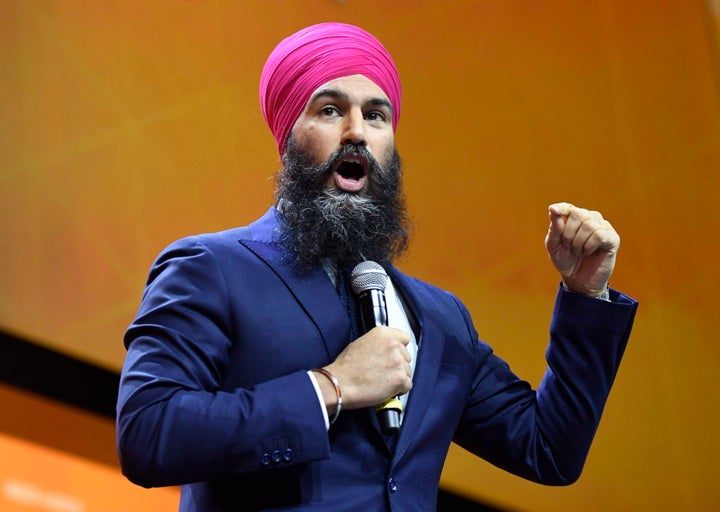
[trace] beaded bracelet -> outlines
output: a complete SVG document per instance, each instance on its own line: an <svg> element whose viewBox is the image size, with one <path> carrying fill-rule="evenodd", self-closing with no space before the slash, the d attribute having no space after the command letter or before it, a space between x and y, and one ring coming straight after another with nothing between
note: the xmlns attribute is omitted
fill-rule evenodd
<svg viewBox="0 0 720 512"><path fill-rule="evenodd" d="M330 380L334 387L337 399L337 404L336 411L333 417L330 421L331 425L336 421L341 411L342 407L342 394L339 386L339 382L337 378L329 371L323 368L317 368L312 371L317 372L323 375Z"/></svg>

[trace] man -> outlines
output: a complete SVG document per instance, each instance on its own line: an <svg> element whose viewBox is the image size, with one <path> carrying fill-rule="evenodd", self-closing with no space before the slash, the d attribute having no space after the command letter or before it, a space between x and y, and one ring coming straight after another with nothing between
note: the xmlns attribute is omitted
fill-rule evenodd
<svg viewBox="0 0 720 512"><path fill-rule="evenodd" d="M407 245L406 221L400 185L400 163L393 140L401 105L400 83L391 56L373 36L351 25L327 23L306 28L281 42L268 59L261 80L261 104L283 160L277 188L277 205L248 227L183 239L169 246L153 265L138 315L126 334L127 358L122 373L118 405L118 444L123 473L142 486L182 485L181 511L259 510L434 510L441 469L452 440L493 464L533 481L554 485L570 484L579 476L631 329L637 303L608 287L619 243L618 234L601 215L563 202L551 206L546 248L562 279L551 328L547 372L537 392L519 378L478 338L466 308L452 295L402 273L391 262ZM364 336L355 331L354 310L344 304L346 272L362 259L381 263L390 278L385 291L390 325L371 328ZM383 432L372 407L399 394L403 410L399 432Z"/></svg>

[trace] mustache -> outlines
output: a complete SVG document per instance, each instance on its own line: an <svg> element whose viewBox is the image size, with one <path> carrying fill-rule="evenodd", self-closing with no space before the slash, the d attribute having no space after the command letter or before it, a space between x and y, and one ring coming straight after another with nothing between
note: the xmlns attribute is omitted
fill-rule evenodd
<svg viewBox="0 0 720 512"><path fill-rule="evenodd" d="M302 169L302 175L297 177L314 188L323 187L336 168L338 167L339 163L351 155L359 157L363 159L367 162L367 169L370 180L374 176L384 173L385 171L381 165L365 145L349 143L341 147L332 153L325 162L318 164L314 164L301 156L296 162Z"/></svg>
<svg viewBox="0 0 720 512"><path fill-rule="evenodd" d="M372 154L364 144L356 144L348 143L337 150L328 158L327 165L333 168L338 161L349 155L357 155L365 159L371 167L381 167L380 165Z"/></svg>

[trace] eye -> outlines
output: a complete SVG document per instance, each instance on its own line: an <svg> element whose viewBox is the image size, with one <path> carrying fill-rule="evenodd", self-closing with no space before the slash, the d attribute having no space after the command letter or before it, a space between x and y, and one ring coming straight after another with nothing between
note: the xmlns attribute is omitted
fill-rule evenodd
<svg viewBox="0 0 720 512"><path fill-rule="evenodd" d="M386 120L386 118L385 114L379 111L371 111L366 114L366 119L370 121L375 121L382 122Z"/></svg>
<svg viewBox="0 0 720 512"><path fill-rule="evenodd" d="M320 113L322 116L331 117L335 116L339 114L339 111L337 107L329 105L330 106L325 106L320 109Z"/></svg>

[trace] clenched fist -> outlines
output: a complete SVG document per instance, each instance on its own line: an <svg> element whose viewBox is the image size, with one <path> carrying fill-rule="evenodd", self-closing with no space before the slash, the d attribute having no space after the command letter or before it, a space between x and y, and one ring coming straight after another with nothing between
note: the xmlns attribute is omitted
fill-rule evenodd
<svg viewBox="0 0 720 512"><path fill-rule="evenodd" d="M546 249L551 260L559 272L566 287L571 291L593 296L599 296L607 289L609 280L614 268L617 253L620 243L620 237L610 223L598 212L577 207L569 203L557 203L549 206L550 225L545 241Z"/></svg>

